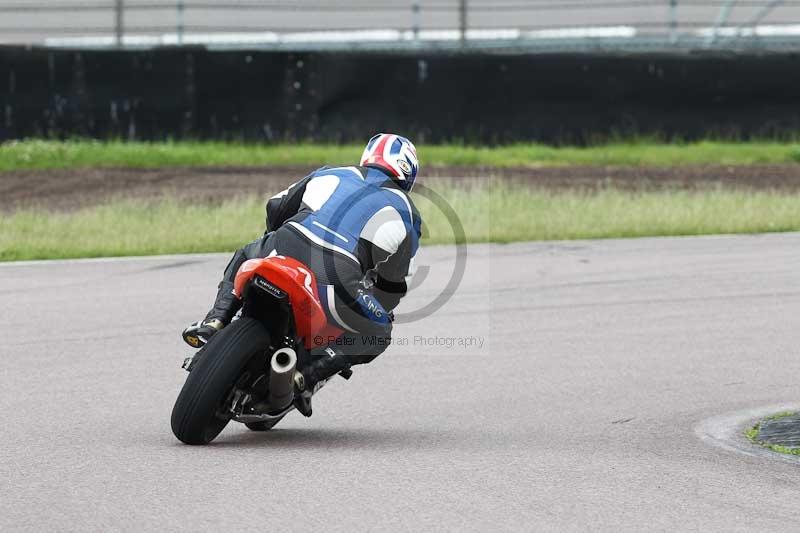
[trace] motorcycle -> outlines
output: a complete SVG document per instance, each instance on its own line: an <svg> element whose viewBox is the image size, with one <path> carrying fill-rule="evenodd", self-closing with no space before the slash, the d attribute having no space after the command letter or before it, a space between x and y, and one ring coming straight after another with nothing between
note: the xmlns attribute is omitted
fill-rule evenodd
<svg viewBox="0 0 800 533"><path fill-rule="evenodd" d="M311 348L320 344L320 337L327 343L341 335L344 331L329 324L321 304L314 273L300 261L285 256L273 256L263 259L249 260L242 264L235 278L233 293L243 301L241 316L212 337L209 342L192 357L185 359L183 366L189 373L172 411L171 425L174 435L183 443L195 445L207 444L214 440L230 421L243 423L252 431L268 431L293 410L295 382L302 388L303 375L296 369L309 361ZM339 374L348 380L352 371L348 370Z"/></svg>

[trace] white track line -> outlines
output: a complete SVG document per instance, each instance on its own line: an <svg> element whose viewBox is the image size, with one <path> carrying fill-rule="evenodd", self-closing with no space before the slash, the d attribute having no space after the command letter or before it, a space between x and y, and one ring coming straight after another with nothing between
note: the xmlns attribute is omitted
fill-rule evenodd
<svg viewBox="0 0 800 533"><path fill-rule="evenodd" d="M700 235L650 236L611 238L535 241L522 241L511 243L517 245L539 245L549 248L582 246L600 246L606 243L643 241L653 240L658 241L719 240L742 238L760 239L773 237L778 238L789 236L800 238L800 232L767 232L765 233L731 233ZM234 250L227 252L176 254L87 258L31 260L21 261L0 261L0 268L6 267L69 264L98 263L114 262L178 260L212 258L216 256L225 255L229 257L233 254ZM474 249L486 246L499 246L501 250L507 244L489 243L469 243L467 247ZM429 250L452 247L452 244L437 244L433 245L423 245L424 249Z"/></svg>
<svg viewBox="0 0 800 533"><path fill-rule="evenodd" d="M172 254L166 255L151 255L89 258L61 259L34 260L22 261L14 261L0 262L0 268L9 267L21 267L43 265L49 265L105 263L140 261L162 261L196 259L211 259L221 255L232 255L232 253L221 252L221 253Z"/></svg>

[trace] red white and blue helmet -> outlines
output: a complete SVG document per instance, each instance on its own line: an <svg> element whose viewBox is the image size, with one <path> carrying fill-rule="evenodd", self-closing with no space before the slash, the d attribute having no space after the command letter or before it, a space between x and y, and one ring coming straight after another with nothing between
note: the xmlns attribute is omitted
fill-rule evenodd
<svg viewBox="0 0 800 533"><path fill-rule="evenodd" d="M395 134L381 133L371 138L363 152L360 164L363 166L379 168L393 177L407 191L411 190L415 181L419 168L416 149L412 142L406 138Z"/></svg>

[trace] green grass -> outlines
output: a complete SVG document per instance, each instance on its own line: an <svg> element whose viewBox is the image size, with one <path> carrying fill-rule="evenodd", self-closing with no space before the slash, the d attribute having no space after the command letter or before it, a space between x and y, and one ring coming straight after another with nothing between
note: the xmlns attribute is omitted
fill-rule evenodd
<svg viewBox="0 0 800 533"><path fill-rule="evenodd" d="M602 238L768 232L800 230L800 194L785 194L714 189L690 191L625 192L611 189L595 191L538 191L494 184L487 188L469 191L457 188L448 191L445 196L457 213L461 213L467 239L471 242L506 242L532 240L591 239ZM423 213L427 230L433 242L440 242L453 233L444 215L423 198L418 203Z"/></svg>
<svg viewBox="0 0 800 533"><path fill-rule="evenodd" d="M760 429L763 422L787 417L796 414L792 411L785 411L768 416L758 423L751 427L745 430L745 436L753 443L764 447L779 453L791 455L796 455L800 456L800 447L788 447L776 444L772 444L759 440Z"/></svg>
<svg viewBox="0 0 800 533"><path fill-rule="evenodd" d="M0 172L29 169L83 168L98 167L133 167L300 165L314 167L326 164L338 165L356 161L361 153L363 145L234 143L208 142L162 142L156 143L77 140L64 142L30 140L0 143ZM454 165L499 167L571 165L648 165L659 166L713 164L731 165L800 163L800 142L761 141L747 142L705 141L694 143L665 143L648 140L639 140L584 147L555 147L537 144L519 144L497 147L478 147L462 145L425 145L418 148L423 167Z"/></svg>
<svg viewBox="0 0 800 533"><path fill-rule="evenodd" d="M756 424L756 425L752 427L745 430L745 436L750 440L754 442L756 442L756 440L759 434L760 430L760 424Z"/></svg>
<svg viewBox="0 0 800 533"><path fill-rule="evenodd" d="M767 232L800 230L800 193L786 194L724 190L633 192L613 190L585 191L546 191L515 188L495 182L470 189L443 186L440 191L460 218L468 242L539 240ZM0 260L11 260L207 252L230 252L263 233L263 199L251 197L230 201L214 206L185 204L170 198L154 202L118 200L109 204L68 213L54 213L43 210L25 210L0 217ZM446 243L454 241L454 233L444 214L424 198L414 195L425 221L424 243Z"/></svg>

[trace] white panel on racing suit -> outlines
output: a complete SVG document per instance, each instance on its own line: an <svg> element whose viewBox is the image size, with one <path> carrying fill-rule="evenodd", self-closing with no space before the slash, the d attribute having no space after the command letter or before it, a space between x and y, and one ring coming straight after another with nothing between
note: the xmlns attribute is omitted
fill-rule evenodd
<svg viewBox="0 0 800 533"><path fill-rule="evenodd" d="M417 267L415 260L415 256L412 256L409 262L409 266L407 274L405 277L406 288L411 289L411 284L413 277L416 273Z"/></svg>
<svg viewBox="0 0 800 533"><path fill-rule="evenodd" d="M378 211L369 219L361 232L360 237L370 242L381 249L389 253L390 255L396 253L407 234L405 225L399 212L393 206L386 206Z"/></svg>
<svg viewBox="0 0 800 533"><path fill-rule="evenodd" d="M339 176L331 175L316 176L308 182L302 198L303 203L314 211L318 211L330 198L336 189L340 182Z"/></svg>
<svg viewBox="0 0 800 533"><path fill-rule="evenodd" d="M298 230L310 240L319 246L333 250L351 259L357 263L360 263L356 256L347 250L331 243L325 241L297 222L291 221L287 223Z"/></svg>
<svg viewBox="0 0 800 533"><path fill-rule="evenodd" d="M364 179L364 177L359 170L355 167L351 167L342 167L352 171L359 179L363 181Z"/></svg>
<svg viewBox="0 0 800 533"><path fill-rule="evenodd" d="M408 197L402 192L398 190L390 188L384 190L386 190L399 196L405 203L408 209L409 217L413 219L413 212Z"/></svg>
<svg viewBox="0 0 800 533"><path fill-rule="evenodd" d="M357 332L355 330L345 323L337 311L335 303L336 301L335 293L335 289L333 285L327 285L326 293L328 308L332 316L339 326L344 329L351 332Z"/></svg>
<svg viewBox="0 0 800 533"><path fill-rule="evenodd" d="M288 194L289 188L287 188L273 196L272 198L271 196L271 200L280 199L284 197Z"/></svg>

